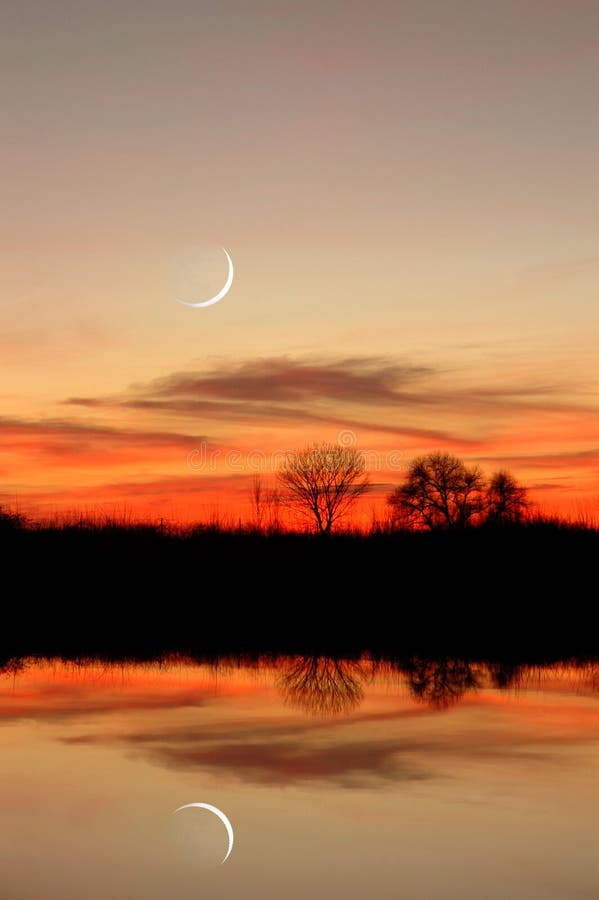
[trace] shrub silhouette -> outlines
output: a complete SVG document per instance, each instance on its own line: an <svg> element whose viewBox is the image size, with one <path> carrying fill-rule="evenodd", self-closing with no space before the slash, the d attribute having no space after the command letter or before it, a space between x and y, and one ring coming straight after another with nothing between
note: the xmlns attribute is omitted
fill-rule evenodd
<svg viewBox="0 0 599 900"><path fill-rule="evenodd" d="M388 502L395 514L396 521L410 527L423 527L431 529L448 528L463 528L477 519L483 511L485 483L482 471L479 467L468 467L458 458L447 453L435 452L412 459L409 464L406 480L388 496Z"/></svg>
<svg viewBox="0 0 599 900"><path fill-rule="evenodd" d="M487 486L485 496L485 518L488 523L500 525L520 523L524 521L530 505L525 488L518 483L512 474L504 470L500 470L492 475Z"/></svg>
<svg viewBox="0 0 599 900"><path fill-rule="evenodd" d="M504 470L497 471L487 480L479 466L467 467L462 460L447 453L435 452L414 458L409 465L406 480L388 495L387 502L392 511L392 520L397 528L455 529L482 523L497 525L519 524L526 520L530 506L526 489L520 485L512 474Z"/></svg>

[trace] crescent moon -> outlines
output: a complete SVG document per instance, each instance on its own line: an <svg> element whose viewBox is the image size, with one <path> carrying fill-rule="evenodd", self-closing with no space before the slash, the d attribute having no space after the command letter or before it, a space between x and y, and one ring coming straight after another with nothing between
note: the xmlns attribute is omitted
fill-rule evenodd
<svg viewBox="0 0 599 900"><path fill-rule="evenodd" d="M228 273L226 281L221 290L213 297L201 302L194 303L182 300L178 300L178 302L189 307L197 308L206 307L213 305L220 301L228 292L232 284L234 275L234 270L232 260L226 249L223 246L223 250L228 260Z"/></svg>
<svg viewBox="0 0 599 900"><path fill-rule="evenodd" d="M193 807L205 809L215 814L223 823L226 829L228 836L228 848L226 854L220 864L224 864L230 855L233 847L234 839L233 829L230 821L226 815L218 808L210 804L202 802L193 802L184 805L174 810L175 813L184 809Z"/></svg>

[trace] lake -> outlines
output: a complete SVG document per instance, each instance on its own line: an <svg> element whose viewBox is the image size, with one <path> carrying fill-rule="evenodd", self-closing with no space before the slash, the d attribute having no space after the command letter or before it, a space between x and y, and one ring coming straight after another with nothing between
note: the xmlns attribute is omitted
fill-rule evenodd
<svg viewBox="0 0 599 900"><path fill-rule="evenodd" d="M67 662L56 660L13 660L0 673L0 857L3 900L149 900L215 898L377 898L574 900L599 896L599 667L595 664L524 666L411 659L397 664L365 658L349 661L313 657L234 659L200 662L175 657L152 663ZM230 843L226 827L215 812L188 803L209 803L231 821L235 839L228 859L222 864Z"/></svg>

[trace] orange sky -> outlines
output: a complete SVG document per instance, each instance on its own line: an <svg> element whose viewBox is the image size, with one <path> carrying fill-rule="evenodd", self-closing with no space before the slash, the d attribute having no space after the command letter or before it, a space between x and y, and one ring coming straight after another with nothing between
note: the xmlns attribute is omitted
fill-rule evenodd
<svg viewBox="0 0 599 900"><path fill-rule="evenodd" d="M480 3L313 2L283 6L264 0L220 4L108 3L76 7L60 0L49 8L26 2L8 10L1 37L4 124L2 239L0 501L41 517L63 511L121 511L180 520L248 515L248 485L256 470L269 480L279 453L315 440L348 441L366 451L375 488L363 508L378 509L414 454L442 448L491 470L509 467L546 509L595 515L599 502L599 416L597 367L599 194L596 176L599 7L584 0ZM175 302L183 284L193 300L217 292L227 275L222 245L236 264L234 285L224 301L207 309L189 309Z"/></svg>

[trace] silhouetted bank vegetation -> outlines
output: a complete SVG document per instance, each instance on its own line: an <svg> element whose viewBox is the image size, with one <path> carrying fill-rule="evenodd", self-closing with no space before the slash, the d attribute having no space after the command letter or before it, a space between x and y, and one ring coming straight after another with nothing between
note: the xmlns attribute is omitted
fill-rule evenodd
<svg viewBox="0 0 599 900"><path fill-rule="evenodd" d="M201 526L186 529L108 521L49 526L29 525L16 515L3 514L0 525L0 544L3 565L0 653L149 654L175 651L316 653L499 654L504 658L533 652L569 655L599 652L596 591L599 533L596 529L540 518L498 526L491 523L476 528L409 531L375 528L368 534L345 532L322 535Z"/></svg>
<svg viewBox="0 0 599 900"><path fill-rule="evenodd" d="M410 697L413 702L434 709L446 709L459 704L469 695L491 690L519 693L523 691L556 690L591 696L599 694L599 657L562 658L548 655L521 657L517 659L469 657L384 655L362 654L353 656L264 654L257 651L218 655L203 652L187 656L179 654L130 655L106 654L83 657L79 655L0 657L0 691L6 684L6 678L15 686L17 679L32 670L50 670L50 675L63 667L75 678L88 670L101 668L102 674L117 671L125 682L128 673L140 668L166 673L199 667L207 668L214 678L225 678L242 670L260 673L274 686L285 704L304 713L320 716L346 716L358 709L372 688Z"/></svg>

